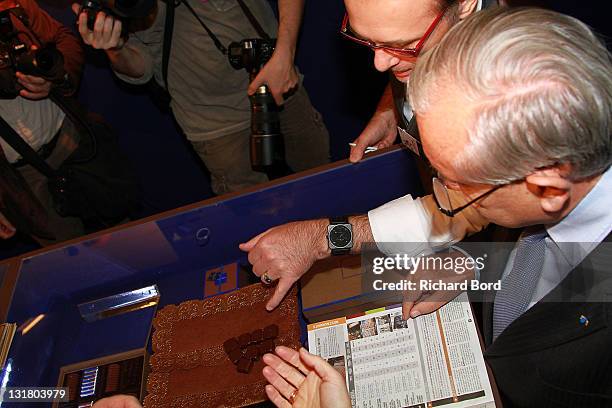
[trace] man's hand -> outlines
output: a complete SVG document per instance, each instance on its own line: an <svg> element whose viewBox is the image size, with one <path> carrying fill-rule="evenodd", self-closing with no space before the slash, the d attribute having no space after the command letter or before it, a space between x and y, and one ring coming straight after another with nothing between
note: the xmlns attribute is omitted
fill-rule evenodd
<svg viewBox="0 0 612 408"><path fill-rule="evenodd" d="M310 221L294 222L272 228L258 235L247 242L240 245L240 249L249 253L247 258L253 267L253 272L260 278L265 272L271 280L279 280L273 295L266 305L266 310L272 310L277 307L295 282L311 267L316 260L326 257L329 253L326 236L328 220L311 220Z"/></svg>
<svg viewBox="0 0 612 408"><path fill-rule="evenodd" d="M97 13L93 31L88 28L87 23L87 12L82 12L80 4L75 3L71 5L73 11L78 17L77 23L79 32L84 42L96 49L111 50L122 48L125 42L121 36L122 28L122 21L102 12Z"/></svg>
<svg viewBox="0 0 612 408"><path fill-rule="evenodd" d="M2 213L0 213L0 238L3 239L8 239L14 236L16 232L16 230L14 226L10 223Z"/></svg>
<svg viewBox="0 0 612 408"><path fill-rule="evenodd" d="M92 408L142 408L142 406L138 400L135 397L126 395L115 395L115 396L104 398L99 400L94 404Z"/></svg>
<svg viewBox="0 0 612 408"><path fill-rule="evenodd" d="M407 290L403 292L403 297L402 310L404 319L413 318L436 311L459 295L463 290L420 290L420 281L426 280L434 282L441 282L450 286L465 283L469 286L470 281L474 278L475 274L474 269L468 268L462 266L448 269L439 266L450 265L450 260L454 260L452 265L466 265L465 260L470 257L452 247L448 250L428 256L421 257L421 262L415 272L410 274L405 278L415 283L415 290Z"/></svg>
<svg viewBox="0 0 612 408"><path fill-rule="evenodd" d="M32 100L40 100L46 98L49 94L52 86L51 82L43 78L30 75L26 75L20 72L17 72L16 75L18 83L24 88L19 91L19 95L23 97Z"/></svg>
<svg viewBox="0 0 612 408"><path fill-rule="evenodd" d="M358 162L363 158L364 152L367 147L374 146L380 149L391 146L395 140L397 135L397 120L393 110L385 110L383 111L377 111L370 120L365 128L358 138L354 140L355 146L351 147L350 161L354 163Z"/></svg>
<svg viewBox="0 0 612 408"><path fill-rule="evenodd" d="M263 370L263 374L270 384L266 386L266 393L271 401L279 408L350 408L351 404L344 378L337 370L320 357L311 354L303 348L298 351L286 347L280 346L275 349L275 354L267 354L263 356L263 360L266 365Z"/></svg>
<svg viewBox="0 0 612 408"><path fill-rule="evenodd" d="M293 56L290 52L277 49L273 54L269 61L265 64L256 77L249 86L247 94L252 95L263 84L267 84L278 106L282 105L284 101L283 95L297 86L299 79L296 69L293 62Z"/></svg>
<svg viewBox="0 0 612 408"><path fill-rule="evenodd" d="M48 97L51 90L52 84L51 82L43 78L25 74L18 71L16 75L18 83L24 88L20 90L20 96L32 100L40 100ZM35 51L39 48L35 45L32 45L30 50Z"/></svg>

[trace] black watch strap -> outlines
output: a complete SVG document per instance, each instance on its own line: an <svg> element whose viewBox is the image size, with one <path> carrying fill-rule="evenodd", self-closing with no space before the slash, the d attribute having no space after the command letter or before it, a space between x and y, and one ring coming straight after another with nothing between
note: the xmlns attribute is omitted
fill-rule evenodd
<svg viewBox="0 0 612 408"><path fill-rule="evenodd" d="M335 249L331 249L331 255L336 256L342 255L346 255L350 253L351 249L349 248L337 249L339 248L333 248Z"/></svg>
<svg viewBox="0 0 612 408"><path fill-rule="evenodd" d="M337 217L331 217L329 218L330 222L331 225L346 224L348 224L348 217L346 216L339 216Z"/></svg>

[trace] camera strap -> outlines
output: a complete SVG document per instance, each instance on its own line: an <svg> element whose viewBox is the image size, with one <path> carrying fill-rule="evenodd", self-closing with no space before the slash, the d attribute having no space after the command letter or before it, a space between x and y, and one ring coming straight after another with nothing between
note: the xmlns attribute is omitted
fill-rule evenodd
<svg viewBox="0 0 612 408"><path fill-rule="evenodd" d="M227 55L227 49L221 42L211 29L209 29L202 19L198 16L196 12L193 8L188 2L188 0L181 0L181 3L185 5L192 15L197 19L199 23L204 29L212 40L216 47L223 55ZM237 0L238 4L248 20L258 34L260 36L265 39L270 39L270 37L264 30L261 25L248 7L243 0Z"/></svg>
<svg viewBox="0 0 612 408"><path fill-rule="evenodd" d="M194 17L197 19L199 23L204 29L212 40L216 47L223 55L227 55L227 49L220 41L217 37L208 27L204 22L197 14L193 7L189 4L187 0L182 0L181 3L185 5Z"/></svg>
<svg viewBox="0 0 612 408"><path fill-rule="evenodd" d="M237 1L243 12L255 30L257 31L258 35L264 39L270 39L270 36L267 34L258 21L244 2L244 0L237 0Z"/></svg>
<svg viewBox="0 0 612 408"><path fill-rule="evenodd" d="M176 7L175 0L168 0L166 3L166 13L164 27L164 34L162 48L162 75L165 87L168 88L168 70L169 58L171 50L172 36L174 26L175 8Z"/></svg>
<svg viewBox="0 0 612 408"><path fill-rule="evenodd" d="M217 48L223 55L227 55L227 49L220 41L214 33L197 14L193 7L189 4L187 0L166 0L166 12L164 28L164 36L162 48L162 75L165 87L168 89L168 70L175 16L175 8L183 3L192 15L196 18L199 23L207 33ZM270 37L265 31L259 22L245 3L244 0L236 0L250 23L260 36L265 39L270 39Z"/></svg>
<svg viewBox="0 0 612 408"><path fill-rule="evenodd" d="M0 116L0 135L16 152L20 154L23 159L41 173L50 179L54 178L58 175L55 170L51 168L47 162L43 160L33 148L25 142L21 136Z"/></svg>
<svg viewBox="0 0 612 408"><path fill-rule="evenodd" d="M21 155L22 159L48 178L51 179L58 177L58 173L47 162L41 158L37 152L0 116L0 138L4 139L15 151ZM97 143L94 131L88 124L75 100L63 96L63 95L52 93L49 98L65 113L67 119L71 120L76 127L82 132L86 133L91 137L92 151L89 156L74 162L76 163L87 162L97 155Z"/></svg>

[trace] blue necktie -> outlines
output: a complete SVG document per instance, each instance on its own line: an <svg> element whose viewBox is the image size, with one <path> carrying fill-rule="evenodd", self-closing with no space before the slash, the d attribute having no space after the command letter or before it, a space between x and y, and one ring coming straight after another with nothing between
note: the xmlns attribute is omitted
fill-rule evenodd
<svg viewBox="0 0 612 408"><path fill-rule="evenodd" d="M494 301L493 318L493 341L497 338L514 320L527 310L542 272L545 253L545 239L547 234L543 227L526 229L517 243L517 249L511 271L501 282L501 290L497 293Z"/></svg>

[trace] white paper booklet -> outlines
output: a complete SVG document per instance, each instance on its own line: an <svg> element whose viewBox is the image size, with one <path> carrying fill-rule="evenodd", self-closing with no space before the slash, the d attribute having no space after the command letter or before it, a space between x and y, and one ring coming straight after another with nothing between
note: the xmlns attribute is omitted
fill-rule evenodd
<svg viewBox="0 0 612 408"><path fill-rule="evenodd" d="M308 337L309 351L322 357L336 367L345 371L347 384L354 408L448 407L453 408L476 407L495 407L493 395L467 294L463 294L434 313L405 321L402 317L401 305L368 311L361 315L315 323L308 326Z"/></svg>

